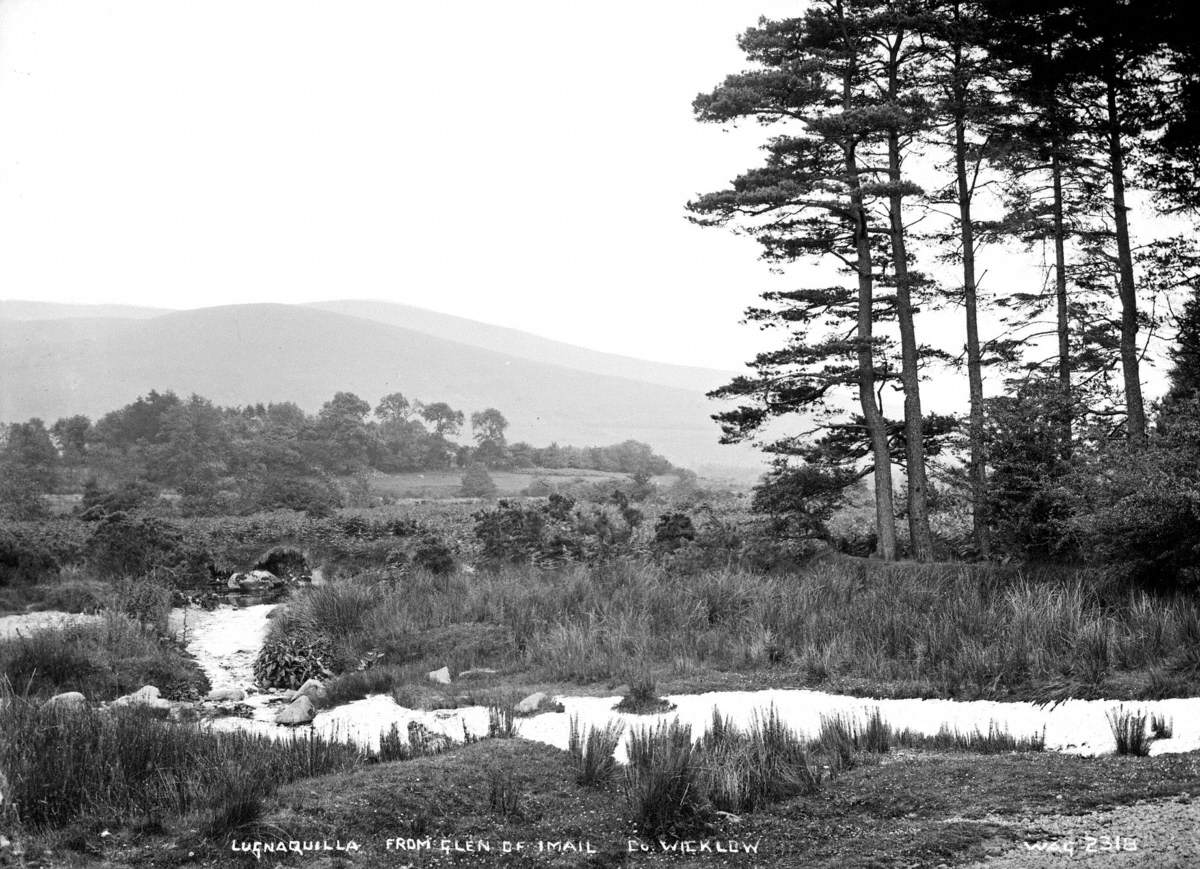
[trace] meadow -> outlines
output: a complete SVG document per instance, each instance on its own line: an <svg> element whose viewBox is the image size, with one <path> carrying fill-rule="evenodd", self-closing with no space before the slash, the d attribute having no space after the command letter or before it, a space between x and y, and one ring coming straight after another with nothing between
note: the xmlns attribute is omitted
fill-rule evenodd
<svg viewBox="0 0 1200 869"><path fill-rule="evenodd" d="M224 866L258 862L235 843L356 839L363 865L393 865L386 839L558 842L555 854L425 853L416 865L692 865L658 842L759 842L754 865L789 866L801 850L821 866L965 861L1016 846L1038 812L1078 811L1195 791L1200 778L1195 753L1144 758L1155 723L1130 713L1111 726L1126 737L1122 754L1087 760L1045 752L1040 740L996 729L916 733L900 721L824 718L813 732L795 731L770 712L740 727L718 715L703 732L657 717L630 729L627 761L611 757L627 727L574 724L567 751L520 739L516 701L538 690L552 696L626 694L633 710L658 711L658 696L719 689L808 688L851 696L1056 701L1092 697L1133 701L1200 695L1200 607L1192 595L1144 589L1115 570L1065 565L882 562L782 540L734 494L668 496L662 491L642 497L403 503L310 516L290 511L186 519L160 513L6 523L3 600L10 614L51 611L93 614L91 621L0 639L0 770L6 778L5 835L23 853L44 852L45 865L178 865L185 857ZM290 563L301 575L280 598L258 659L263 689L293 687L319 673L323 710L379 694L406 708L489 707L493 725L436 746L393 728L369 750L300 731L297 739L217 729L188 711L210 688L202 669L166 626L171 605L226 605L225 572ZM174 706L170 718L108 703L146 683L156 685ZM953 781L972 788L972 804L993 809L973 816L945 793ZM56 707L47 697L80 690L88 703ZM560 851L566 841L587 843L596 853ZM435 684L426 674L444 666L451 684ZM630 840L650 843L650 851L627 851Z"/></svg>

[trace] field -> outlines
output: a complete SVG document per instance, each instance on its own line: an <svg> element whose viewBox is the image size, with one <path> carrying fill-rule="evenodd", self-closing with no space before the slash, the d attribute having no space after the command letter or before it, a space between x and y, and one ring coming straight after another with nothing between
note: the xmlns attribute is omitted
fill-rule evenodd
<svg viewBox="0 0 1200 869"><path fill-rule="evenodd" d="M739 495L658 490L641 500L413 501L316 517L290 512L204 518L138 515L86 522L68 516L3 526L7 576L0 599L18 619L36 611L97 613L93 621L0 640L0 664L8 681L0 768L9 781L8 836L25 853L43 852L42 865L257 865L253 847L355 840L354 865L709 865L816 866L958 865L1047 839L1047 829L1141 837L1142 852L1176 846L1166 820L1187 821L1200 777L1198 753L1082 758L1042 750L1041 742L999 729L922 735L896 720L861 725L825 718L804 731L771 721L715 722L703 734L630 724L638 743L616 764L601 732L585 726L570 751L511 735L530 725L513 711L523 696L627 697L631 710L658 711L661 696L719 690L806 689L857 697L1061 702L1070 698L1117 698L1133 704L1200 695L1200 608L1191 596L1143 591L1112 571L1066 566L882 563L787 542L747 512ZM337 712L373 696L426 719L487 707L494 723L434 746L400 730L356 750L313 734L298 746L206 730L209 661L194 658L165 627L170 604L211 595L228 575L280 557L289 552L324 582L289 587L269 621L259 657L293 688L318 673L321 711ZM171 707L168 721L106 704L144 684L155 684ZM78 689L89 701L83 709L45 706L46 697ZM514 853L467 851L467 842L516 847ZM304 856L304 865L337 865L337 852ZM452 681L436 685L426 674L444 666ZM121 770L150 768L159 773L132 777Z"/></svg>

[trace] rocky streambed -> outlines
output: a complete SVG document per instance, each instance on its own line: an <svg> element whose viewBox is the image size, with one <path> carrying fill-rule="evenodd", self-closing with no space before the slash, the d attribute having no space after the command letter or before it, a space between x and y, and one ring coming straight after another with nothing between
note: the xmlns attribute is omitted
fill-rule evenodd
<svg viewBox="0 0 1200 869"><path fill-rule="evenodd" d="M612 719L625 721L629 729L677 717L697 734L706 730L715 709L742 725L774 708L788 725L801 732L816 734L823 715L840 715L863 719L876 709L892 727L932 735L944 728L966 732L997 726L1015 737L1044 736L1046 749L1084 755L1111 753L1116 746L1107 715L1121 708L1161 716L1173 726L1173 737L1152 742L1151 754L1191 751L1200 747L1200 698L1142 701L1070 700L1052 707L1019 702L888 699L875 700L801 689L760 690L667 696L676 708L658 715L621 714L613 710L620 697L556 697L564 711L539 714L517 720L518 735L562 748L567 746L570 719L576 715L584 725L599 726ZM212 725L219 728L243 728L284 735L310 730L277 725L276 716L290 698L285 692L259 690L253 682L253 662L268 630L271 603L241 607L223 605L213 610L183 609L172 614L174 629L207 674L215 690L234 689L244 692L248 716L217 718ZM412 721L432 731L460 740L466 731L479 736L487 732L488 714L483 706L434 711L408 709L396 704L390 695L379 695L315 713L310 729L330 737L376 747L381 733L395 725L403 733Z"/></svg>

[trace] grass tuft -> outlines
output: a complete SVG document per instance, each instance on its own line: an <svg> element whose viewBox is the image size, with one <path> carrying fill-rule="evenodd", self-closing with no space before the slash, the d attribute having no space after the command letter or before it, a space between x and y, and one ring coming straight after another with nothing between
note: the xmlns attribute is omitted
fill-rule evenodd
<svg viewBox="0 0 1200 869"><path fill-rule="evenodd" d="M1127 710L1123 705L1106 713L1115 742L1116 754L1123 756L1148 756L1150 747L1150 738L1146 728L1147 720L1145 713Z"/></svg>
<svg viewBox="0 0 1200 869"><path fill-rule="evenodd" d="M588 729L584 735L577 716L571 716L569 728L568 751L576 767L578 784L595 788L611 781L616 769L614 754L624 732L624 725L618 721L610 720L601 727Z"/></svg>

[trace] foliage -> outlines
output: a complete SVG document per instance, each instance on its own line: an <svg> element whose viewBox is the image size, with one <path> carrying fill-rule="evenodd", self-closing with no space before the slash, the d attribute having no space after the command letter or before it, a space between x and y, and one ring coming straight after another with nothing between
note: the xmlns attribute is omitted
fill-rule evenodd
<svg viewBox="0 0 1200 869"><path fill-rule="evenodd" d="M572 715L569 723L568 752L576 768L578 784L589 787L600 787L611 781L618 769L614 756L624 731L624 724L615 720L607 721L603 726L583 728L577 716Z"/></svg>
<svg viewBox="0 0 1200 869"><path fill-rule="evenodd" d="M0 527L0 588L11 585L32 583L45 580L58 574L60 567L60 562L50 548L31 536L14 529Z"/></svg>
<svg viewBox="0 0 1200 869"><path fill-rule="evenodd" d="M117 612L111 612L96 623L41 630L26 636L0 641L0 672L17 690L42 698L68 691L79 691L91 700L109 700L153 684L169 699L193 699L207 692L209 685L195 662L171 641L165 639L151 626L141 624Z"/></svg>
<svg viewBox="0 0 1200 869"><path fill-rule="evenodd" d="M461 492L464 497L479 498L491 498L495 496L497 488L483 463L475 462L468 466L462 478L462 487Z"/></svg>
<svg viewBox="0 0 1200 869"><path fill-rule="evenodd" d="M1144 713L1128 710L1122 706L1106 713L1115 742L1115 750L1118 755L1148 756L1150 747L1150 735L1147 730L1147 717Z"/></svg>
<svg viewBox="0 0 1200 869"><path fill-rule="evenodd" d="M334 660L333 650L328 639L320 636L309 637L297 633L283 636L272 634L264 643L254 663L254 675L257 683L266 688L297 689L310 678L326 678L332 675Z"/></svg>
<svg viewBox="0 0 1200 869"><path fill-rule="evenodd" d="M203 547L177 527L154 517L132 517L121 512L107 515L95 524L88 541L88 564L101 578L141 577L154 572L164 574L179 583L210 578L213 572L211 558Z"/></svg>

